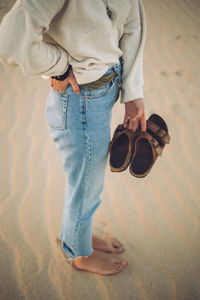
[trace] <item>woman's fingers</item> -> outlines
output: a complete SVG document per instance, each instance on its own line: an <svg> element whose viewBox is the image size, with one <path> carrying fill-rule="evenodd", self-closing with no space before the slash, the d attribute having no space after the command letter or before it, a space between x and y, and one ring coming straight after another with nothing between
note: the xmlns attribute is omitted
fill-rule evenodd
<svg viewBox="0 0 200 300"><path fill-rule="evenodd" d="M137 129L139 124L139 119L136 118L133 123L132 131L133 129L134 133Z"/></svg>
<svg viewBox="0 0 200 300"><path fill-rule="evenodd" d="M128 124L128 129L132 129L133 128L134 120L133 118L130 118Z"/></svg>
<svg viewBox="0 0 200 300"><path fill-rule="evenodd" d="M130 118L129 121L128 128L134 131L135 132L139 124L139 119L136 117L132 118Z"/></svg>
<svg viewBox="0 0 200 300"><path fill-rule="evenodd" d="M129 118L128 114L125 114L123 124L124 127L127 127L128 122Z"/></svg>
<svg viewBox="0 0 200 300"><path fill-rule="evenodd" d="M71 69L68 77L69 81L69 82L71 85L73 89L76 94L80 94L80 89L77 82L72 69Z"/></svg>
<svg viewBox="0 0 200 300"><path fill-rule="evenodd" d="M67 87L69 82L68 83L68 79L63 80L65 81L60 81L55 79L51 79L51 87L53 87L53 89L59 92L63 92L65 91Z"/></svg>
<svg viewBox="0 0 200 300"><path fill-rule="evenodd" d="M146 119L144 113L141 117L139 114L135 117L130 117L126 114L124 118L123 126L128 128L129 129L134 131L134 133L137 129L139 125L139 121L141 125L141 130L144 131L146 131Z"/></svg>
<svg viewBox="0 0 200 300"><path fill-rule="evenodd" d="M74 76L71 76L69 79L69 81L73 89L76 94L80 94L80 89Z"/></svg>
<svg viewBox="0 0 200 300"><path fill-rule="evenodd" d="M141 130L146 132L146 119L144 113L140 120L141 128Z"/></svg>

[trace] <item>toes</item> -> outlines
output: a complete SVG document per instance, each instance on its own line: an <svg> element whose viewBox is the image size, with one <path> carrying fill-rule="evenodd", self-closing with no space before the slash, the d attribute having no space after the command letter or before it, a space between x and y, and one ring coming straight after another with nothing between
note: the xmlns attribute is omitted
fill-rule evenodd
<svg viewBox="0 0 200 300"><path fill-rule="evenodd" d="M113 267L113 269L118 270L124 267L122 266L124 265L118 264L114 264Z"/></svg>
<svg viewBox="0 0 200 300"><path fill-rule="evenodd" d="M127 261L123 260L124 261L117 261L113 263L114 266L118 266L123 267L127 265L128 264Z"/></svg>
<svg viewBox="0 0 200 300"><path fill-rule="evenodd" d="M112 242L112 246L116 248L121 247L122 247L122 245L117 239L113 239Z"/></svg>
<svg viewBox="0 0 200 300"><path fill-rule="evenodd" d="M112 242L113 246L116 246L117 247L121 245L121 244L117 239L113 239Z"/></svg>
<svg viewBox="0 0 200 300"><path fill-rule="evenodd" d="M121 248L121 244L119 247L116 247L112 246L112 252L115 253L120 253L124 252L124 248L122 246Z"/></svg>
<svg viewBox="0 0 200 300"><path fill-rule="evenodd" d="M114 272L117 273L121 271L124 267L125 265L121 262L116 262L118 263L114 263L112 269L113 267Z"/></svg>
<svg viewBox="0 0 200 300"><path fill-rule="evenodd" d="M114 273L117 273L121 271L122 269L122 267L115 267L114 271L116 272Z"/></svg>
<svg viewBox="0 0 200 300"><path fill-rule="evenodd" d="M129 263L126 261L122 261L122 265L125 266Z"/></svg>
<svg viewBox="0 0 200 300"><path fill-rule="evenodd" d="M113 252L114 253L120 253L124 252L124 249L122 244L116 239L112 239L111 244L112 242Z"/></svg>
<svg viewBox="0 0 200 300"><path fill-rule="evenodd" d="M115 266L119 266L120 265L121 267L122 263L123 262L117 261L112 264Z"/></svg>
<svg viewBox="0 0 200 300"><path fill-rule="evenodd" d="M109 271L110 274L114 274L120 272L122 268L118 267L116 267L112 266Z"/></svg>
<svg viewBox="0 0 200 300"><path fill-rule="evenodd" d="M120 253L124 252L124 249L122 248L113 248L113 252L116 253Z"/></svg>
<svg viewBox="0 0 200 300"><path fill-rule="evenodd" d="M125 266L129 263L128 262L124 260L120 262L121 265Z"/></svg>

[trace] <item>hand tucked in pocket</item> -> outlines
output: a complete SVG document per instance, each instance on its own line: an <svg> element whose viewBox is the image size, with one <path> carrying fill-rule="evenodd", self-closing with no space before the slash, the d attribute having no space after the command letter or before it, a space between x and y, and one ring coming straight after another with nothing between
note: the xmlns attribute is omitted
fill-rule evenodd
<svg viewBox="0 0 200 300"><path fill-rule="evenodd" d="M76 94L80 94L80 89L77 82L75 77L73 73L73 72L72 68L69 73L68 77L67 77L62 81L57 80L52 78L50 82L51 83L51 87L55 90L59 92L64 92L70 83L73 89Z"/></svg>

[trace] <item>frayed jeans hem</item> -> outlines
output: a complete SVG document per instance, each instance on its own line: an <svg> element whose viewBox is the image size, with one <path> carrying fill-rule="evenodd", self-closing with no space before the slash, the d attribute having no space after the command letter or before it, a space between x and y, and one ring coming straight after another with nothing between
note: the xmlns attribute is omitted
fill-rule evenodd
<svg viewBox="0 0 200 300"><path fill-rule="evenodd" d="M62 245L62 249L64 253L65 258L67 261L71 261L76 258L79 257L83 257L81 256L87 257L91 255L94 251L93 247L92 249L91 247L90 251L81 253L82 254L72 255L71 252L66 248L68 247L63 247L63 243L61 241Z"/></svg>

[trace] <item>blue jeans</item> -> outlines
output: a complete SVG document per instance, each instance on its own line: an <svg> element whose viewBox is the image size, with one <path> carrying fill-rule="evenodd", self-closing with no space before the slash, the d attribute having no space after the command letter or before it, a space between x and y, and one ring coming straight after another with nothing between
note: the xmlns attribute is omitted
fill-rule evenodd
<svg viewBox="0 0 200 300"><path fill-rule="evenodd" d="M88 256L93 253L92 242L92 218L95 211L102 201L102 193L104 185L104 178L107 161L110 138L110 125L112 109L119 96L122 68L122 62L120 59L120 64L110 67L105 74L106 75L113 71L116 73L116 77L104 87L100 87L93 90L88 90L84 87L80 85L80 95L75 94L70 84L63 93L58 92L51 88L46 103L45 113L49 127L51 136L57 145L57 150L62 158L63 167L68 177L68 182L64 206L62 224L59 237L62 242L62 246L65 253L71 258L75 258L79 256Z"/></svg>

